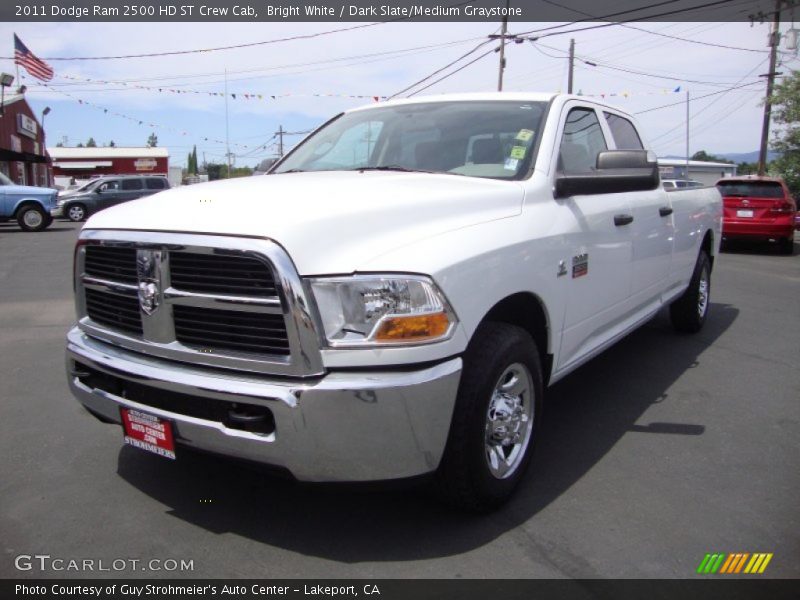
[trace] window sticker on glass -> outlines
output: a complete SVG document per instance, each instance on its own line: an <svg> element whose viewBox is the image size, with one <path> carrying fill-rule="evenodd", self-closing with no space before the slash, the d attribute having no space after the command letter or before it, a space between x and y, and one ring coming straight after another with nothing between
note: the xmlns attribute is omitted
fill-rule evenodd
<svg viewBox="0 0 800 600"><path fill-rule="evenodd" d="M532 139L534 132L528 129L521 129L516 136L516 140L522 141L526 142Z"/></svg>
<svg viewBox="0 0 800 600"><path fill-rule="evenodd" d="M502 167L506 170L509 170L516 171L516 170L518 166L519 162L517 159L513 158L507 158L504 163L504 167Z"/></svg>
<svg viewBox="0 0 800 600"><path fill-rule="evenodd" d="M523 146L513 146L510 153L510 158L515 159L524 159L526 152L526 148Z"/></svg>

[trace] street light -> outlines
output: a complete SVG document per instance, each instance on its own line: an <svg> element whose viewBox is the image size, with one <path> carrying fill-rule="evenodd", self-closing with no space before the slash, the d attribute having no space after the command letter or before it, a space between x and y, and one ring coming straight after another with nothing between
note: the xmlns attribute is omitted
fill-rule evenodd
<svg viewBox="0 0 800 600"><path fill-rule="evenodd" d="M45 136L44 130L44 126L45 116L50 113L51 109L49 106L43 109L41 123L43 141Z"/></svg>
<svg viewBox="0 0 800 600"><path fill-rule="evenodd" d="M0 73L0 116L4 115L4 92L6 87L10 87L14 80L14 76L10 74L6 73Z"/></svg>

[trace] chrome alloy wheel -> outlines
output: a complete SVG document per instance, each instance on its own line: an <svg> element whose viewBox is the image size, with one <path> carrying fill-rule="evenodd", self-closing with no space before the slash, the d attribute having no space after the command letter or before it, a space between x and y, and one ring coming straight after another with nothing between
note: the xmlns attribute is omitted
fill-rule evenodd
<svg viewBox="0 0 800 600"><path fill-rule="evenodd" d="M37 210L32 209L26 211L23 215L23 220L26 226L32 229L36 229L42 226L44 219L43 215Z"/></svg>
<svg viewBox="0 0 800 600"><path fill-rule="evenodd" d="M485 434L485 453L490 472L496 479L506 479L514 473L521 463L533 432L534 389L531 376L527 367L520 363L514 363L505 369L495 385L486 415Z"/></svg>
<svg viewBox="0 0 800 600"><path fill-rule="evenodd" d="M698 316L702 319L705 315L708 307L709 295L709 278L707 269L703 269L698 282L698 295L697 304Z"/></svg>

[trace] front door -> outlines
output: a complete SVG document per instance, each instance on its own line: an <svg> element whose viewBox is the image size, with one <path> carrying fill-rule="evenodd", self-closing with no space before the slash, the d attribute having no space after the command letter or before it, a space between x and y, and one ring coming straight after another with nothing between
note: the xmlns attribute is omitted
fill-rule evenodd
<svg viewBox="0 0 800 600"><path fill-rule="evenodd" d="M624 319L631 283L632 236L630 226L618 218L630 212L626 194L595 194L557 199L573 213L575 226L566 238L566 272L563 276L568 278L565 318L558 364L559 369L567 368L601 346L616 333ZM598 153L609 148L597 112L591 107L570 102L565 110L555 173L572 174L588 174L595 170Z"/></svg>

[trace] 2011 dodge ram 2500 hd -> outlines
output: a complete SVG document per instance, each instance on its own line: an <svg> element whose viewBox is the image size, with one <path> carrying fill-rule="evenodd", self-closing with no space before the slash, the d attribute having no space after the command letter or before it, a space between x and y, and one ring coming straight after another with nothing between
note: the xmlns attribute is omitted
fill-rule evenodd
<svg viewBox="0 0 800 600"><path fill-rule="evenodd" d="M265 176L174 189L98 213L84 227L74 254L77 324L67 335L67 371L72 393L100 420L123 424L125 442L173 458L183 445L279 466L305 481L361 481L403 478L433 473L444 495L461 506L487 510L507 500L528 466L539 427L544 389L652 317L666 303L678 331L700 330L709 310L710 274L720 241L721 199L715 187L665 193L652 154L645 149L633 118L616 109L581 96L507 93L434 97L381 103L337 115L303 141Z"/></svg>

